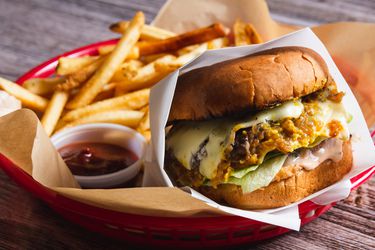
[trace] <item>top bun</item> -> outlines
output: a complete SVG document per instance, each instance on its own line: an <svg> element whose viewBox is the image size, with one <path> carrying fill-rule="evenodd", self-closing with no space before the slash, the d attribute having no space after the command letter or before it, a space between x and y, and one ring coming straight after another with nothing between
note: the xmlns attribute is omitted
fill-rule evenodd
<svg viewBox="0 0 375 250"><path fill-rule="evenodd" d="M257 111L294 98L298 98L309 94L323 88L330 78L327 66L321 56L311 49L300 47L282 47L266 50L258 53L196 69L183 74L178 79L168 121L169 123L180 120L203 120L215 117L221 117L233 113Z"/></svg>

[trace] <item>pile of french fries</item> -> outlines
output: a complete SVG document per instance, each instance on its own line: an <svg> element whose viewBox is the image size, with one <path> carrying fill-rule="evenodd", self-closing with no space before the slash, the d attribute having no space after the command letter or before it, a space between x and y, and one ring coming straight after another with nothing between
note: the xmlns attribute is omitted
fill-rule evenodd
<svg viewBox="0 0 375 250"><path fill-rule="evenodd" d="M49 136L66 128L82 124L101 122L122 124L136 129L150 140L150 130L148 101L151 87L170 73L198 56L205 51L211 49L217 49L229 46L239 46L263 42L252 25L238 20L234 23L232 31L218 23L178 35L172 32L152 26L146 25L143 12L137 12L133 19L129 21L122 21L111 25L109 29L122 35L116 45L105 46L98 48L98 55L75 58L71 57L61 57L56 68L56 74L49 78L36 78L28 80L21 86L0 77L0 88L19 99L25 107L33 109L40 115L42 125Z"/></svg>

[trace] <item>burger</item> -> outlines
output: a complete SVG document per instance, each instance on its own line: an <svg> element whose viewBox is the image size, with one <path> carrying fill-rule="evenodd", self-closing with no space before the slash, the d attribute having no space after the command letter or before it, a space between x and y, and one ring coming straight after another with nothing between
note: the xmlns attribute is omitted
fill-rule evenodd
<svg viewBox="0 0 375 250"><path fill-rule="evenodd" d="M343 92L338 91L335 83L330 75L326 64L319 54L310 49L302 47L280 47L190 71L180 76L178 80L168 120L164 168L176 186L189 186L217 202L244 209L264 209L284 206L297 201L342 179L352 168L352 152L348 124L351 118L342 104Z"/></svg>

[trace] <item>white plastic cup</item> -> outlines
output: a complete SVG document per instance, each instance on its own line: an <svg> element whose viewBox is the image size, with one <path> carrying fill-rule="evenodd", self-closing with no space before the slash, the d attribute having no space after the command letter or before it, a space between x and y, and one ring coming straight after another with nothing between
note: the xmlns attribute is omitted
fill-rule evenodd
<svg viewBox="0 0 375 250"><path fill-rule="evenodd" d="M52 142L56 148L58 150L68 145L76 143L106 143L120 146L133 152L138 158L138 160L127 168L108 174L93 176L84 176L74 175L81 187L90 188L104 188L115 187L128 181L135 177L139 172L141 168L146 150L146 140L141 134L134 130L125 126L113 124L101 123L91 124L81 125L66 129L56 134L51 137Z"/></svg>

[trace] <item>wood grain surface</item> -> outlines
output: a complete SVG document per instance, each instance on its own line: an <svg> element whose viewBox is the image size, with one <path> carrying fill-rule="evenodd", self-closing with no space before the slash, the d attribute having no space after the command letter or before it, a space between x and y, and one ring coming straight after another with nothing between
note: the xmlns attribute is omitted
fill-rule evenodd
<svg viewBox="0 0 375 250"><path fill-rule="evenodd" d="M163 4L165 0L93 0L89 1L67 0L0 0L0 75L14 80L29 69L54 56L87 44L116 37L106 29L109 24L122 19L129 19L136 10L143 10L149 23ZM0 249L126 249L126 243L110 239L87 231L63 219L40 201L19 187L0 170ZM302 228L300 232L294 232L254 245L250 245L242 249L375 249L375 179L373 178L353 192L348 199L340 202L325 214ZM328 22L343 21L360 21L375 22L375 1L371 0L356 1L352 0L306 0L300 1L284 0L268 0L271 15L278 21L305 26Z"/></svg>

